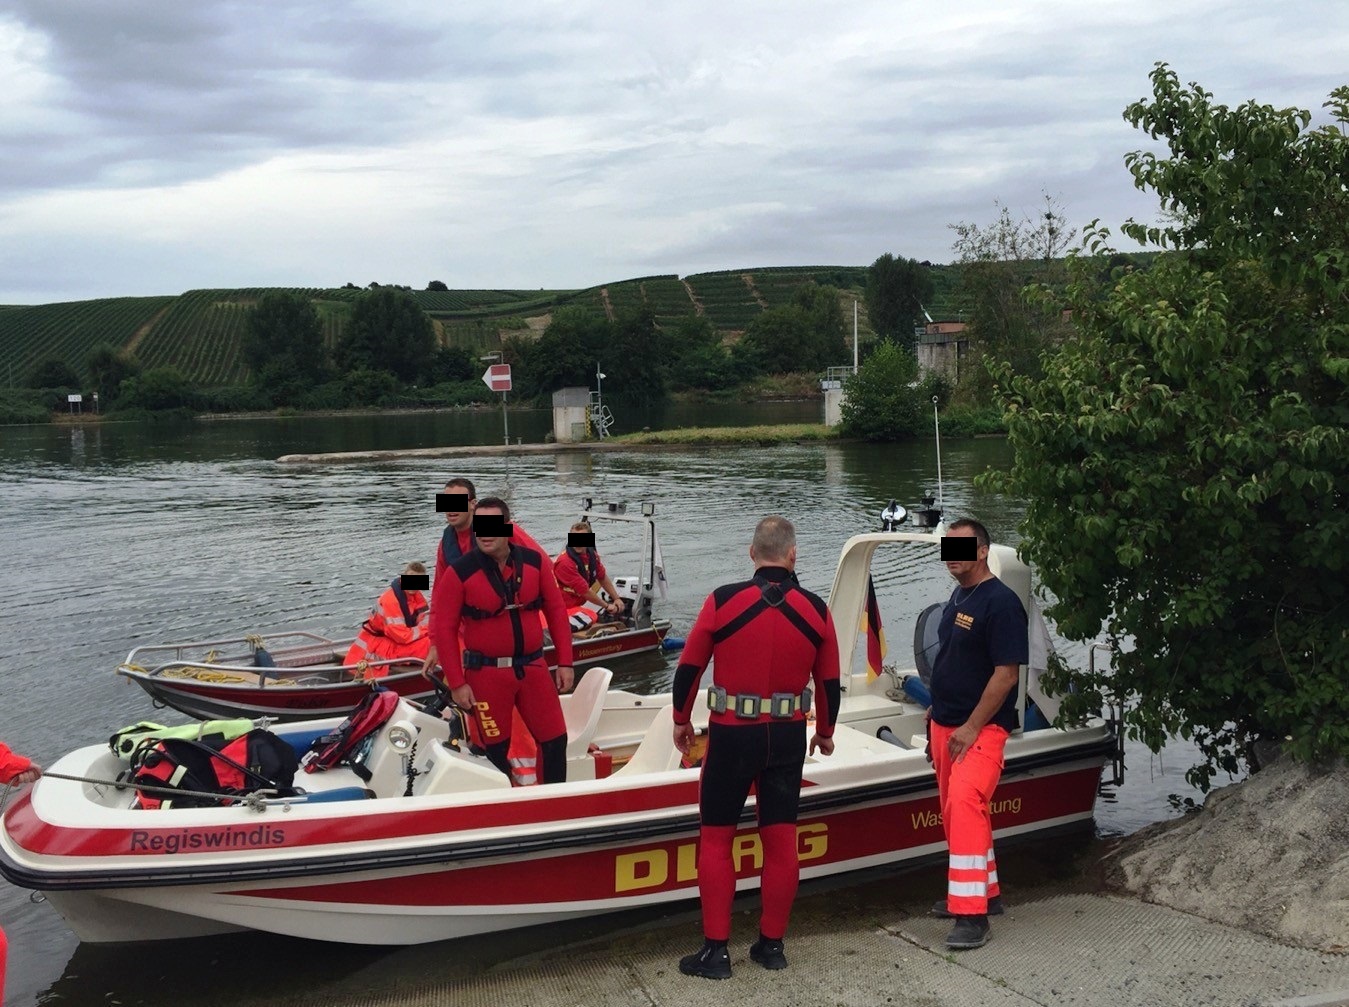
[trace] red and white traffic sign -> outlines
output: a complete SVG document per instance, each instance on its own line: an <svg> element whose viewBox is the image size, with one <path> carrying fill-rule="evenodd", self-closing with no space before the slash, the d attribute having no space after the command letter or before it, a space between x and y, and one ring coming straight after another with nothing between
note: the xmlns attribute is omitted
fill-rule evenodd
<svg viewBox="0 0 1349 1007"><path fill-rule="evenodd" d="M492 364L483 375L482 379L489 389L495 392L508 392L512 389L511 366L507 364Z"/></svg>

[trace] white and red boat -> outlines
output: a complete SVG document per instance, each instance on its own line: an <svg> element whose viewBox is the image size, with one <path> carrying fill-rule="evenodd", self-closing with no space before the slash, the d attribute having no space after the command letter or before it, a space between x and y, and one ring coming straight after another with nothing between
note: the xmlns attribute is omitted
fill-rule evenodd
<svg viewBox="0 0 1349 1007"><path fill-rule="evenodd" d="M449 723L403 699L377 733L361 768L298 775L296 782L321 796L351 796L348 800L255 797L235 806L146 810L132 807L134 791L89 780L111 780L123 766L105 744L82 748L64 757L4 811L0 833L0 873L15 884L41 891L83 940L99 942L193 936L245 929L359 944L407 944L434 941L696 897L697 770L682 768L672 741L670 698L610 690L608 669L591 668L564 702L568 729L568 783L512 789L490 763L451 744ZM868 683L866 670L847 675L834 756L806 759L797 847L804 878L941 856L945 851L933 773L923 754L924 709L908 700L894 672ZM992 801L994 832L1000 841L1081 826L1091 820L1101 772L1116 748L1111 725L1095 719L1077 728L1020 731L1008 741L1003 779ZM829 601L838 627L859 625L873 551L895 542L936 551L938 534L892 533L855 536L844 548ZM758 841L751 798L736 846L741 889L757 886ZM1029 572L1009 548L994 546L990 565L1030 606ZM300 750L335 721L281 724L272 730ZM850 669L858 634L842 634L842 668ZM1036 697L1051 715L1052 699Z"/></svg>

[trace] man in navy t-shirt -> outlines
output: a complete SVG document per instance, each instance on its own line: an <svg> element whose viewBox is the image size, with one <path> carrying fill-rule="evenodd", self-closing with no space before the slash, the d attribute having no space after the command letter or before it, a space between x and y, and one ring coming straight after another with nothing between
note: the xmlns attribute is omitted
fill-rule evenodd
<svg viewBox="0 0 1349 1007"><path fill-rule="evenodd" d="M1005 740L1019 726L1015 707L1020 666L1028 661L1028 628L1026 612L1018 596L992 574L988 566L989 535L978 521L964 519L953 522L942 542L942 558L957 584L939 622L939 647L931 678L930 749L938 784L943 826L949 847L948 896L932 908L936 915L956 919L946 944L955 950L982 946L989 939L988 915L1002 912L993 847L990 802L1002 770Z"/></svg>

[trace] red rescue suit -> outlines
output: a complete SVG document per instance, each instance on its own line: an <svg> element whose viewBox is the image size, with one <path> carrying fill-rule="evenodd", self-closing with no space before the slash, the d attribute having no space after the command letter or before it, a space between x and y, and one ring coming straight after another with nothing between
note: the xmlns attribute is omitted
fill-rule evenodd
<svg viewBox="0 0 1349 1007"><path fill-rule="evenodd" d="M404 658L422 660L428 655L431 641L429 630L429 607L424 594L418 590L403 592L398 578L380 597L344 659L344 664L352 665L362 660L374 661ZM389 672L387 666L369 669L366 677L383 677Z"/></svg>
<svg viewBox="0 0 1349 1007"><path fill-rule="evenodd" d="M16 777L32 767L31 760L14 752L5 745L0 742L0 785L8 784Z"/></svg>
<svg viewBox="0 0 1349 1007"><path fill-rule="evenodd" d="M589 593L592 587L602 582L607 576L607 572L596 550L588 548L580 549L569 547L557 556L552 566L564 601L570 612L589 603Z"/></svg>
<svg viewBox="0 0 1349 1007"><path fill-rule="evenodd" d="M799 878L796 825L806 745L806 722L801 696L813 680L817 735L832 737L840 695L838 643L831 615L822 599L798 586L794 574L782 567L760 567L751 581L721 587L708 597L688 637L673 684L674 722L688 724L698 695L697 684L710 659L714 661L714 685L726 691L727 710L710 714L708 748L700 778L700 849L698 867L705 938L722 941L729 939L731 906L737 881L731 853L739 817L752 786L755 790L759 832L763 847L761 934L779 940L785 933Z"/></svg>
<svg viewBox="0 0 1349 1007"><path fill-rule="evenodd" d="M511 773L507 759L514 711L517 706L527 729L540 742L543 783L565 781L566 728L555 683L544 656L543 627L536 613L541 611L552 634L559 666L571 666L573 657L566 612L546 554L525 544L533 540L517 531L504 569L478 548L450 564L435 582L431 620L432 636L448 686L453 689L468 683L474 694L476 719L490 757L504 772Z"/></svg>
<svg viewBox="0 0 1349 1007"><path fill-rule="evenodd" d="M447 524L437 548L435 567L435 578L437 583L447 566L463 556L476 550L476 540L470 528L458 532ZM542 552L542 548L526 533L517 527L512 540L513 544L519 545Z"/></svg>

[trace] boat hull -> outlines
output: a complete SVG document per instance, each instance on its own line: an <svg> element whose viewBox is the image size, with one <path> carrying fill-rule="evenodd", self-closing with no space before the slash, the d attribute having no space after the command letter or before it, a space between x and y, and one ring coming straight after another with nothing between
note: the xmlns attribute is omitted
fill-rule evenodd
<svg viewBox="0 0 1349 1007"><path fill-rule="evenodd" d="M248 682L210 681L186 677L166 677L153 671L124 666L117 673L141 686L157 705L170 707L194 718L206 720L240 717L267 717L284 722L340 716L350 712L369 693L369 683L334 669L322 669L306 677L303 669L282 669L281 677ZM671 623L661 619L648 627L573 642L573 665L578 668L660 649ZM378 684L414 701L431 697L433 691L417 667L407 666L378 679ZM544 655L552 667L556 665L554 648L547 648Z"/></svg>
<svg viewBox="0 0 1349 1007"><path fill-rule="evenodd" d="M445 820L487 824L489 831L459 836L438 834L440 811L395 812L331 822L270 810L261 816L238 809L221 809L269 843L274 829L287 833L277 848L221 858L189 854L189 836L212 831L190 827L132 831L58 826L38 821L27 795L7 813L0 866L11 881L42 890L83 941L104 942L192 936L244 928L321 940L363 944L415 944L697 898L696 770L684 770L620 791L598 780L545 809L509 790L490 814L485 804L444 810ZM934 859L946 851L934 778L910 751L879 773L872 767L808 765L798 830L798 854L803 879ZM992 802L995 836L1003 842L1090 823L1108 738L1014 755ZM734 845L738 890L755 889L763 856L750 805ZM60 869L44 869L21 849L26 843L59 852ZM176 834L175 853L162 852Z"/></svg>

